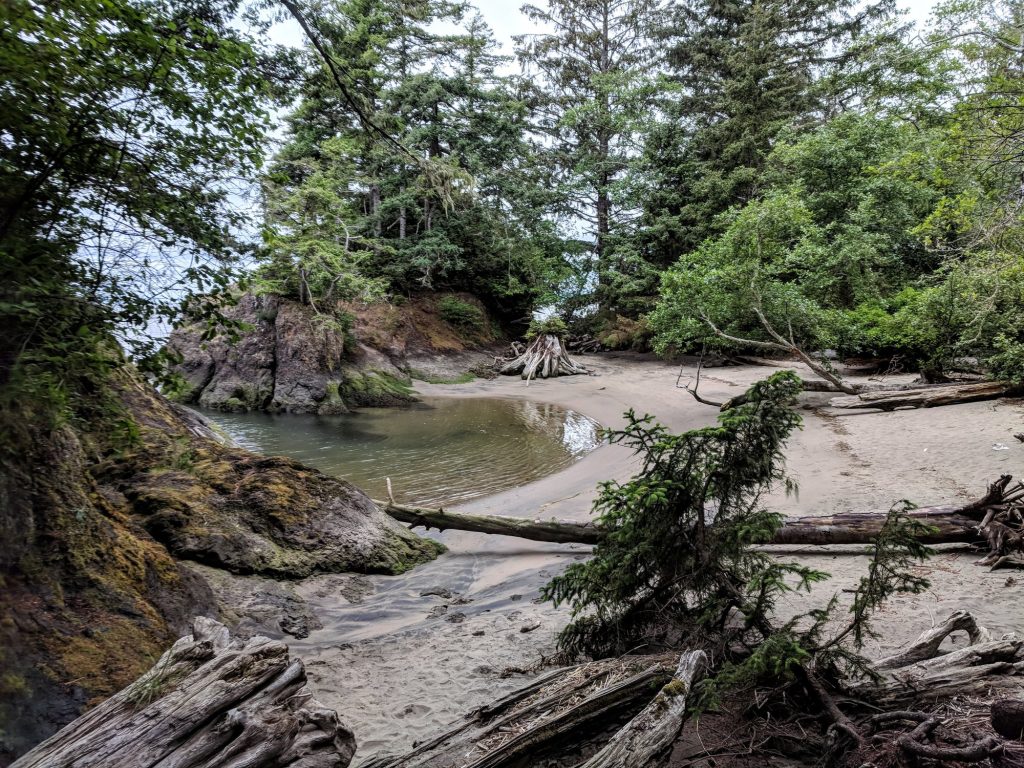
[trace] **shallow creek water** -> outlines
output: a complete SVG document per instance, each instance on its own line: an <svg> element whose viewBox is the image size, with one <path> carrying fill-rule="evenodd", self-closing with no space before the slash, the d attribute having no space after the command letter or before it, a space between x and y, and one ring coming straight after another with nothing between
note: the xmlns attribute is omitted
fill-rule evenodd
<svg viewBox="0 0 1024 768"><path fill-rule="evenodd" d="M411 407L364 409L355 414L332 416L206 413L241 446L266 455L286 455L333 475L347 479L375 498L386 498L386 477L391 479L397 501L432 506L451 505L515 487L563 469L596 447L598 424L582 414L558 406L527 401L492 398L427 398Z"/></svg>
<svg viewBox="0 0 1024 768"><path fill-rule="evenodd" d="M402 752L472 709L519 687L533 675L525 671L554 646L555 634L565 622L565 610L535 602L540 587L569 562L584 557L589 547L551 544L456 531L426 533L448 545L449 553L399 576L323 575L294 585L323 626L305 638L286 637L293 652L304 660L312 692L355 732L359 746L355 766L379 752ZM206 414L240 444L263 454L286 455L353 482L375 498L386 495L385 478L390 477L399 502L447 506L505 492L499 499L527 484L560 471L599 446L599 424L580 413L557 406L507 398L428 398L414 408L366 409L352 415L329 417L253 414Z"/></svg>

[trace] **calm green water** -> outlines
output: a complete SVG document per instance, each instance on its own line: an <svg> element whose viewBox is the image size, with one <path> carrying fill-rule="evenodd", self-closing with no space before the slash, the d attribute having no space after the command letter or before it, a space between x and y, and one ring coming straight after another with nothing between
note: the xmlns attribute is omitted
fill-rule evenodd
<svg viewBox="0 0 1024 768"><path fill-rule="evenodd" d="M391 478L397 501L435 506L449 505L519 486L568 466L598 446L598 424L582 414L553 405L491 398L429 398L410 408L365 409L352 415L334 416L204 413L242 446L263 454L288 456L354 483L376 499L386 497L386 476Z"/></svg>

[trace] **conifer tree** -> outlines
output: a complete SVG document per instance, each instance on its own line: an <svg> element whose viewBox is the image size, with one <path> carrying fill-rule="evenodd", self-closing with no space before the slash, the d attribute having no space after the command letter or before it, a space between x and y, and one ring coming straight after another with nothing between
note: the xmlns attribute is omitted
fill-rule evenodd
<svg viewBox="0 0 1024 768"><path fill-rule="evenodd" d="M862 51L855 43L873 34L875 27L893 14L893 0L881 0L862 6L849 0L813 0L801 4L777 0L681 0L673 6L669 22L659 32L666 46L668 73L678 86L664 107L668 118L653 125L645 146L651 196L645 203L646 234L649 239L649 257L662 268L691 250L716 231L715 217L731 206L749 202L759 194L763 165L780 130L790 125L818 125L842 101L843 79L836 74L855 66Z"/></svg>
<svg viewBox="0 0 1024 768"><path fill-rule="evenodd" d="M602 287L606 287L615 267L613 238L617 229L630 219L631 202L617 199L617 187L634 153L640 124L652 106L651 70L656 58L650 35L661 13L659 0L550 0L546 9L531 5L523 6L523 13L552 32L517 38L519 57L527 71L540 76L535 82L535 129L543 138L544 153L558 173L559 190L564 200L564 214L583 224L583 237L591 242L595 269ZM605 289L597 297L606 307L612 299Z"/></svg>

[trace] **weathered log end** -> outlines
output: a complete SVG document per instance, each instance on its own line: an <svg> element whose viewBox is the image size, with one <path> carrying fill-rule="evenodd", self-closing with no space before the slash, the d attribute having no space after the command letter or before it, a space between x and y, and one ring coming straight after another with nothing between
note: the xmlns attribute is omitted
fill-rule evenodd
<svg viewBox="0 0 1024 768"><path fill-rule="evenodd" d="M286 644L263 637L232 639L226 627L212 619L199 618L194 621L192 634L177 641L145 675L14 762L12 768L130 768L152 764L167 768L215 768L244 765L248 768L347 768L357 745L353 733L340 722L336 713L315 701L305 690L306 677L302 661L291 658Z"/></svg>
<svg viewBox="0 0 1024 768"><path fill-rule="evenodd" d="M991 704L991 722L994 730L1006 738L1020 741L1024 741L1024 699L998 699Z"/></svg>

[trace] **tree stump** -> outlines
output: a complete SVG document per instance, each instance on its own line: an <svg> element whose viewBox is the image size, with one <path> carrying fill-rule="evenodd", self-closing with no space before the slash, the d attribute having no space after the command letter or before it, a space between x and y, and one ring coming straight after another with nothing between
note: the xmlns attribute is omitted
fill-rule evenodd
<svg viewBox="0 0 1024 768"><path fill-rule="evenodd" d="M519 375L528 382L533 378L546 378L564 375L589 374L589 370L570 359L560 337L555 334L538 334L521 354L511 360L500 363L499 372L505 375Z"/></svg>

